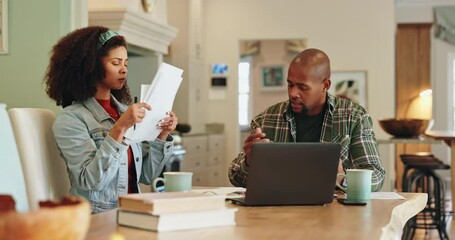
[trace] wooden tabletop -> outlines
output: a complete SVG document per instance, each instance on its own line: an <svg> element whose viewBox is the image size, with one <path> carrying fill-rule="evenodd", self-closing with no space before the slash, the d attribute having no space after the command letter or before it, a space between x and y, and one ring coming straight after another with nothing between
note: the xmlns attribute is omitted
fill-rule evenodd
<svg viewBox="0 0 455 240"><path fill-rule="evenodd" d="M437 144L444 143L441 141L428 136L422 135L423 136L408 138L394 138L396 137L391 138L381 139L377 139L378 144Z"/></svg>
<svg viewBox="0 0 455 240"><path fill-rule="evenodd" d="M451 140L455 139L455 131L443 130L431 130L425 132L425 135L435 139L442 140Z"/></svg>
<svg viewBox="0 0 455 240"><path fill-rule="evenodd" d="M403 227L407 220L422 210L425 206L428 195L420 193L399 193L407 200L372 200L365 206L346 206L334 201L330 204L322 206L284 206L262 207L244 207L226 203L227 207L234 207L239 209L236 215L236 226L231 226L159 233L117 226L116 221L116 210L110 211L92 216L90 229L86 239L109 239L115 233L122 235L127 239L239 239L345 239L400 239Z"/></svg>

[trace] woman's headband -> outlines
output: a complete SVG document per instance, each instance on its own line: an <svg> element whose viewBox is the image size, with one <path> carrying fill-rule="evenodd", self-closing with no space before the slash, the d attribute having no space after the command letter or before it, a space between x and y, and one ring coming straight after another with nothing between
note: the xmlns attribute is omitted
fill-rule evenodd
<svg viewBox="0 0 455 240"><path fill-rule="evenodd" d="M97 49L99 49L110 39L115 36L118 36L118 33L110 30L107 31L102 33L101 33L99 37L99 43L97 45Z"/></svg>

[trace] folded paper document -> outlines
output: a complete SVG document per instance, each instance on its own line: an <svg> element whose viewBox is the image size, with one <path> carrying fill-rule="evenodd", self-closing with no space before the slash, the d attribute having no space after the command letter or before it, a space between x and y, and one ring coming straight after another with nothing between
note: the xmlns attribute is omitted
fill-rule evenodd
<svg viewBox="0 0 455 240"><path fill-rule="evenodd" d="M146 111L146 115L141 123L137 123L135 128L130 127L124 135L127 140L131 142L152 141L158 136L161 131L161 129L157 127L158 122L163 118L167 117L166 112L172 110L173 103L178 89L181 83L183 70L168 64L162 63L151 84L144 96L141 96L141 101L150 105L152 109L151 111Z"/></svg>

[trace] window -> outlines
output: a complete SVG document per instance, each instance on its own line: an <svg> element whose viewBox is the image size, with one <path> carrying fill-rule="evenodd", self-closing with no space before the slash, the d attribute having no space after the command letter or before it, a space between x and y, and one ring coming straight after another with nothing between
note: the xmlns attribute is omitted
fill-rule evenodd
<svg viewBox="0 0 455 240"><path fill-rule="evenodd" d="M249 128L249 124L251 119L250 108L250 63L251 59L248 57L241 59L238 66L239 89L238 90L239 94L238 98L239 124L241 130L246 129L244 128Z"/></svg>

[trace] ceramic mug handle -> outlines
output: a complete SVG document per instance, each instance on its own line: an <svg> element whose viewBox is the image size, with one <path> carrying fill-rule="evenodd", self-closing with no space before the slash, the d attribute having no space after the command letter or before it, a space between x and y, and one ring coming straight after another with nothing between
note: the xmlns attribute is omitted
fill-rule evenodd
<svg viewBox="0 0 455 240"><path fill-rule="evenodd" d="M342 190L344 192L348 191L346 190L348 189L342 186L337 182L336 181L336 186ZM343 176L346 177L346 174L344 173L337 173L337 179L339 176Z"/></svg>
<svg viewBox="0 0 455 240"><path fill-rule="evenodd" d="M157 187L157 183L160 182L162 182L164 185L166 181L164 178L159 177L155 179L154 179L152 183L152 187L154 192L163 192L163 188L161 187Z"/></svg>

